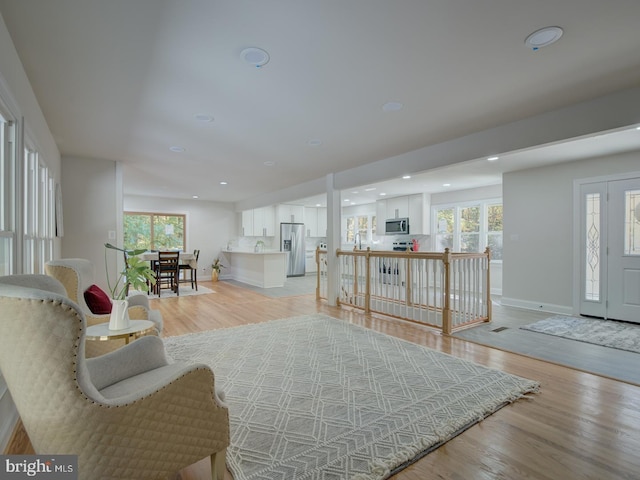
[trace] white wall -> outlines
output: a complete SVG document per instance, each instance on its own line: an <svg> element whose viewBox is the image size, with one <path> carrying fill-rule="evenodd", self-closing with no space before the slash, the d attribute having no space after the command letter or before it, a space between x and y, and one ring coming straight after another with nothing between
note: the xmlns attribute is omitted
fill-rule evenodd
<svg viewBox="0 0 640 480"><path fill-rule="evenodd" d="M64 221L64 236L62 244L62 258L86 258L93 263L95 271L95 282L103 289L107 290L105 267L105 250L104 246L105 242L118 243L109 237L109 231L117 232L121 230L119 224L121 216L118 209L121 203L117 175L117 166L115 161L68 157L62 159L62 190ZM115 255L109 255L109 259L114 261L109 266L110 272L116 272Z"/></svg>
<svg viewBox="0 0 640 480"><path fill-rule="evenodd" d="M228 265L228 260L221 254L221 250L226 247L229 240L237 238L236 232L238 231L237 215L233 204L198 200L182 200L154 197L132 196L124 196L124 210L129 211L180 214L186 214L186 251L200 250L200 256L198 268L198 279L210 279L212 262L216 257L220 257L223 264Z"/></svg>
<svg viewBox="0 0 640 480"><path fill-rule="evenodd" d="M573 251L576 244L573 235L574 206L573 201L573 181L579 179L638 171L640 164L640 151L612 156L560 164L553 166L505 174L503 180L504 232L503 294L502 303L510 305L569 314L574 313L573 296Z"/></svg>

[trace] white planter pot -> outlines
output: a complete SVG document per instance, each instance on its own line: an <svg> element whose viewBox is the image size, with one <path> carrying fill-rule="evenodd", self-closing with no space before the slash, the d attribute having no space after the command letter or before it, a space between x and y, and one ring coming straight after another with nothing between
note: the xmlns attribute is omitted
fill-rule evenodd
<svg viewBox="0 0 640 480"><path fill-rule="evenodd" d="M128 304L128 300L112 300L112 308L109 325L109 330L120 330L125 329L129 327Z"/></svg>

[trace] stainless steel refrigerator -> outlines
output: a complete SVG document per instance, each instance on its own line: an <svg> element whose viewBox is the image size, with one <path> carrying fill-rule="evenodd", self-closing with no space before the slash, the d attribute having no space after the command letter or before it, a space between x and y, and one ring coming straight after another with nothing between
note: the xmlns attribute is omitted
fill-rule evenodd
<svg viewBox="0 0 640 480"><path fill-rule="evenodd" d="M280 238L281 246L280 250L284 252L289 252L287 259L287 277L301 276L305 276L305 233L304 224L300 223L280 223Z"/></svg>

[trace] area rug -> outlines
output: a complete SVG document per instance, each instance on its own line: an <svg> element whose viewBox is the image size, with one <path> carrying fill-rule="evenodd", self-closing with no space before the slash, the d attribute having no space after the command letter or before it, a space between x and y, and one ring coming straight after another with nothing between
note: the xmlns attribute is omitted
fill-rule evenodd
<svg viewBox="0 0 640 480"><path fill-rule="evenodd" d="M489 368L320 314L315 314L225 329L165 338L168 354L176 360L208 364L215 372L216 386L224 390L230 413L231 443L227 451L227 464L235 480L280 479L385 479L507 404L539 389L536 382Z"/></svg>
<svg viewBox="0 0 640 480"><path fill-rule="evenodd" d="M640 353L640 324L618 321L560 316L555 316L521 327L521 329L532 331L612 348Z"/></svg>
<svg viewBox="0 0 640 480"><path fill-rule="evenodd" d="M182 286L182 284L179 288L179 297L183 297L215 293L215 291L206 287L199 285L197 291L190 286ZM147 298L154 299L176 298L178 295L169 289L163 289L159 298L157 294L149 294ZM142 294L147 295L146 293L138 292Z"/></svg>

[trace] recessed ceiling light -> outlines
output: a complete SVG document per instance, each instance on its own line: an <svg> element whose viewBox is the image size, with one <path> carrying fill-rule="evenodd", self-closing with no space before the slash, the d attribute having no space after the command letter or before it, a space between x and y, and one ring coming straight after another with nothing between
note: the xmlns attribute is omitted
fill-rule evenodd
<svg viewBox="0 0 640 480"><path fill-rule="evenodd" d="M499 159L499 157L497 156L492 156L487 158L488 161L495 161Z"/></svg>
<svg viewBox="0 0 640 480"><path fill-rule="evenodd" d="M226 185L229 183L225 181L220 181L220 183L219 181L220 185Z"/></svg>
<svg viewBox="0 0 640 480"><path fill-rule="evenodd" d="M389 102L385 103L382 107L382 110L386 112L393 112L398 111L402 109L404 105L399 102L395 102L391 101L393 102Z"/></svg>
<svg viewBox="0 0 640 480"><path fill-rule="evenodd" d="M344 199L344 202L350 202L350 200L348 199Z"/></svg>
<svg viewBox="0 0 640 480"><path fill-rule="evenodd" d="M401 178L404 179L410 179L411 177L411 175L405 175Z"/></svg>
<svg viewBox="0 0 640 480"><path fill-rule="evenodd" d="M168 149L171 151L175 153L182 153L186 151L187 150L183 147L179 146L172 146Z"/></svg>
<svg viewBox="0 0 640 480"><path fill-rule="evenodd" d="M318 207L321 207L322 205L319 203L314 206Z"/></svg>
<svg viewBox="0 0 640 480"><path fill-rule="evenodd" d="M376 190L376 187L369 187L371 188L366 188L365 191L367 191L367 192Z"/></svg>
<svg viewBox="0 0 640 480"><path fill-rule="evenodd" d="M316 147L321 145L322 143L323 142L319 139L311 139L307 141L307 144L312 147Z"/></svg>
<svg viewBox="0 0 640 480"><path fill-rule="evenodd" d="M640 126L639 126L635 128L637 129L635 130L640 130Z"/></svg>
<svg viewBox="0 0 640 480"><path fill-rule="evenodd" d="M274 161L265 161L263 164L268 167L271 167L275 165L277 163Z"/></svg>
<svg viewBox="0 0 640 480"><path fill-rule="evenodd" d="M449 183L445 183L441 186L446 187L448 187L452 185Z"/></svg>
<svg viewBox="0 0 640 480"><path fill-rule="evenodd" d="M538 30L530 34L525 40L525 45L535 51L541 48L552 44L559 40L563 34L562 28L555 26L550 26Z"/></svg>
<svg viewBox="0 0 640 480"><path fill-rule="evenodd" d="M244 49L239 56L247 63L257 68L259 68L265 65L269 62L270 58L269 54L265 50L255 47L252 47Z"/></svg>
<svg viewBox="0 0 640 480"><path fill-rule="evenodd" d="M386 196L386 193L382 192L378 194L381 196Z"/></svg>
<svg viewBox="0 0 640 480"><path fill-rule="evenodd" d="M200 197L197 195L193 195L192 197L193 199L197 199Z"/></svg>
<svg viewBox="0 0 640 480"><path fill-rule="evenodd" d="M213 122L214 118L213 116L205 114L198 114L193 117L197 120L204 123L209 123Z"/></svg>

